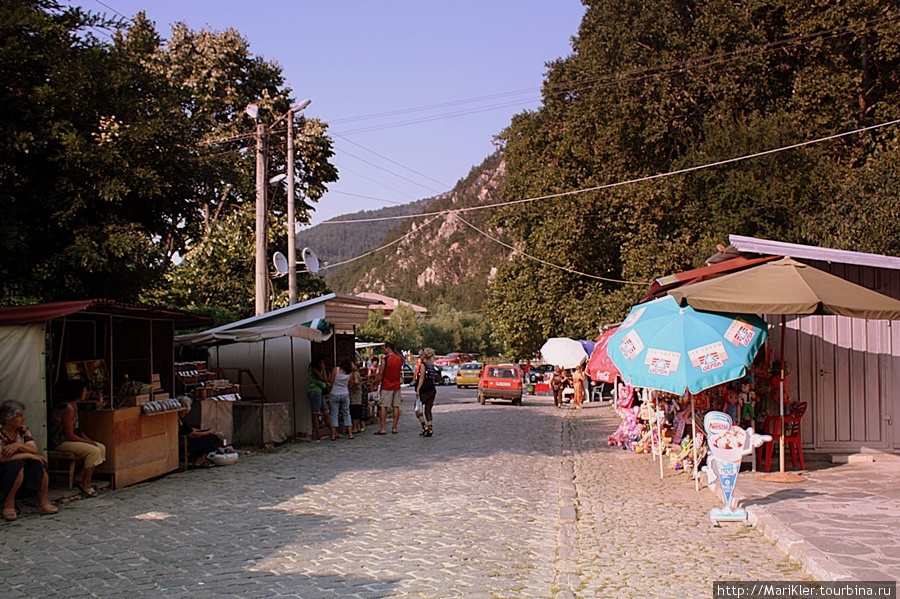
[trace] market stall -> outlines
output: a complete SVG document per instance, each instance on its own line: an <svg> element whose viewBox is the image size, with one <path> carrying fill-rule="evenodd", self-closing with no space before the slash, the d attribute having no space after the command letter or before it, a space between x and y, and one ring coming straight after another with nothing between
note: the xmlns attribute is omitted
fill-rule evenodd
<svg viewBox="0 0 900 599"><path fill-rule="evenodd" d="M86 433L107 445L107 461L95 470L97 474L108 476L114 488L146 480L178 469L177 408L169 396L175 389L174 344L175 330L209 325L209 318L175 310L95 299L5 308L0 309L0 395L20 400L26 405L28 424L41 451L46 454L48 447L48 417L54 405L61 400L63 391L69 380L83 380L91 390L91 400L81 404L79 418Z"/></svg>

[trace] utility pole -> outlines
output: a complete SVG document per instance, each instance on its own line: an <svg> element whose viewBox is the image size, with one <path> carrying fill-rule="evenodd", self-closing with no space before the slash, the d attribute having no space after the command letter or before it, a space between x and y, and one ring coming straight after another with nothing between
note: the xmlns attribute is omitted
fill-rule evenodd
<svg viewBox="0 0 900 599"><path fill-rule="evenodd" d="M287 169L287 239L288 261L289 293L289 305L296 305L298 296L297 285L296 244L295 181L294 140L294 117L295 113L303 110L311 103L311 99L306 99L290 107L286 114L287 120L287 149L286 153Z"/></svg>
<svg viewBox="0 0 900 599"><path fill-rule="evenodd" d="M265 124L257 121L256 128L256 245L255 270L255 315L261 315L267 311L268 281L266 248L267 250L267 220L266 197L266 159L268 130Z"/></svg>
<svg viewBox="0 0 900 599"><path fill-rule="evenodd" d="M297 303L298 292L297 286L296 249L295 199L294 130L294 106L287 111L287 149L286 153L287 169L287 241L288 263L289 295L289 306Z"/></svg>

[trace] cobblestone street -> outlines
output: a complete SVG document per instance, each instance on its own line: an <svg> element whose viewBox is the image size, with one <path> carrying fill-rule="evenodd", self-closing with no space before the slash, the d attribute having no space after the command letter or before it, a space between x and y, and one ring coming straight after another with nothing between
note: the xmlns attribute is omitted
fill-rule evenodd
<svg viewBox="0 0 900 599"><path fill-rule="evenodd" d="M372 425L355 439L288 444L270 452L244 456L235 466L185 472L64 505L55 517L24 514L17 522L0 525L0 580L5 598L34 597L355 597L504 598L527 597L709 597L714 579L806 580L807 576L756 530L737 524L715 529L705 515L719 501L708 491L697 493L685 475L668 474L662 482L650 457L606 447L606 437L618 423L610 408L588 403L585 410L554 409L549 397L527 397L522 408L503 404L480 406L474 400L443 402L440 389L435 414L435 437L422 438L410 409L401 418L399 435L374 436ZM412 408L411 395L405 394L404 407Z"/></svg>

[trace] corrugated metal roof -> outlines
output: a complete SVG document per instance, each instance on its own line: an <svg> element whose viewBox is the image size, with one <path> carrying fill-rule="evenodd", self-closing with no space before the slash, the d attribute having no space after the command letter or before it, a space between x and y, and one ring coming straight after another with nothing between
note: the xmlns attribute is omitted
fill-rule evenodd
<svg viewBox="0 0 900 599"><path fill-rule="evenodd" d="M81 312L118 316L123 316L174 321L175 329L186 329L207 326L214 321L209 317L195 314L180 310L137 304L129 304L106 299L89 299L0 308L0 325L29 324L58 318Z"/></svg>
<svg viewBox="0 0 900 599"><path fill-rule="evenodd" d="M370 301L350 295L331 293L299 303L228 324L206 331L212 333L236 329L261 326L268 320L322 303L326 304L326 319L337 327L344 325L353 325L362 324L367 320ZM329 312L342 318L340 320L329 318ZM345 322L346 317L351 319Z"/></svg>
<svg viewBox="0 0 900 599"><path fill-rule="evenodd" d="M819 247L734 235L729 235L729 241L732 247L740 252L776 256L785 256L797 259L814 260L826 262L900 270L900 257L896 257L883 255Z"/></svg>

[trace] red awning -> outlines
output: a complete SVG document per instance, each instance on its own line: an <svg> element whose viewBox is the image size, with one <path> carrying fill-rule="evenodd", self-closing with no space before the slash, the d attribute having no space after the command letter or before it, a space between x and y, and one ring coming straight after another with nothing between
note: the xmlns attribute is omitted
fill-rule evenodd
<svg viewBox="0 0 900 599"><path fill-rule="evenodd" d="M609 357L607 350L609 339L618 329L618 327L614 327L605 331L597 338L594 349L589 359L586 372L591 379L596 382L613 383L620 372Z"/></svg>
<svg viewBox="0 0 900 599"><path fill-rule="evenodd" d="M642 303L663 295L670 289L697 282L706 280L714 277L750 267L766 262L777 260L781 256L766 256L754 258L748 258L744 256L734 258L699 268L661 277L654 280L648 292L638 303Z"/></svg>
<svg viewBox="0 0 900 599"><path fill-rule="evenodd" d="M0 308L0 325L12 325L33 323L55 319L81 312L119 316L125 316L174 321L175 329L185 329L210 326L213 322L211 318L179 310L149 306L140 304L128 304L105 299L66 301L14 307Z"/></svg>

